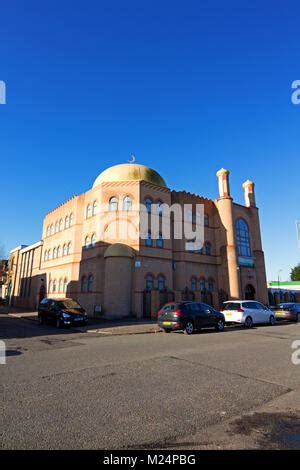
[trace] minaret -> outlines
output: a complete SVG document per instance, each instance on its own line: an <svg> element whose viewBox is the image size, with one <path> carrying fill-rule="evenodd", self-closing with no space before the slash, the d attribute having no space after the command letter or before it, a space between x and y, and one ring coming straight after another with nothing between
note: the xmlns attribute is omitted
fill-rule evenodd
<svg viewBox="0 0 300 470"><path fill-rule="evenodd" d="M226 239L226 259L228 267L228 294L231 299L240 299L240 286L235 237L235 232L233 210L233 202L230 194L229 175L229 171L223 168L217 172L219 187L219 197L216 202L222 224L224 228Z"/></svg>
<svg viewBox="0 0 300 470"><path fill-rule="evenodd" d="M255 193L254 189L255 183L249 180L248 180L243 184L245 203L246 207L256 207L255 194Z"/></svg>

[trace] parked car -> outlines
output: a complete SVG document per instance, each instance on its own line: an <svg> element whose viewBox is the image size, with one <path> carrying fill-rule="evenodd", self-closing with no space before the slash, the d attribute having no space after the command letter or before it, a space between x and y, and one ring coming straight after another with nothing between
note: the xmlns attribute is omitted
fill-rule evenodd
<svg viewBox="0 0 300 470"><path fill-rule="evenodd" d="M274 325L276 322L274 312L264 305L256 301L244 300L238 300L236 301L230 301L224 302L222 312L225 317L226 323L233 324L239 324L243 325L247 328L251 328L255 324L267 324Z"/></svg>
<svg viewBox="0 0 300 470"><path fill-rule="evenodd" d="M274 308L274 312L276 320L280 320L278 321L284 320L296 322L300 321L300 303L283 303L278 306L278 307Z"/></svg>
<svg viewBox="0 0 300 470"><path fill-rule="evenodd" d="M212 307L204 303L187 301L185 302L171 302L166 304L158 313L158 325L167 333L176 330L183 330L186 334L190 335L196 330L209 327L213 327L218 331L223 331L225 326L225 319L223 314L217 311Z"/></svg>
<svg viewBox="0 0 300 470"><path fill-rule="evenodd" d="M85 311L77 301L69 298L59 299L46 298L41 301L38 310L38 318L40 325L46 322L50 322L55 324L57 328L66 327L73 325L85 325L88 323L88 319L87 315Z"/></svg>

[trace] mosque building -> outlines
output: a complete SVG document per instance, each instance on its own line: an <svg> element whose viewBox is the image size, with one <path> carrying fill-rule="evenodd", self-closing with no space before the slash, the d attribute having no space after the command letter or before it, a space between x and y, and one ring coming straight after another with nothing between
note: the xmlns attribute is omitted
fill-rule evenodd
<svg viewBox="0 0 300 470"><path fill-rule="evenodd" d="M176 191L169 189L164 179L155 171L146 166L133 163L112 166L101 173L96 179L92 188L83 194L74 196L45 215L41 240L29 246L20 245L10 253L7 287L9 302L11 306L35 309L42 298L73 298L79 301L91 316L110 318L132 317L139 318L154 318L159 308L168 301L193 300L206 302L217 308L227 299L255 299L268 304L268 297L264 255L262 247L258 209L255 202L254 183L248 180L243 185L245 205L235 203L230 194L229 171L224 169L217 172L219 196L214 200L184 191ZM141 236L139 222L140 215L139 204L144 204L146 208L177 205L178 206L203 204L204 245L200 247L193 247L193 242L185 239L152 237L151 229L144 240ZM112 222L123 219L130 228L130 237L121 232L111 231Z"/></svg>

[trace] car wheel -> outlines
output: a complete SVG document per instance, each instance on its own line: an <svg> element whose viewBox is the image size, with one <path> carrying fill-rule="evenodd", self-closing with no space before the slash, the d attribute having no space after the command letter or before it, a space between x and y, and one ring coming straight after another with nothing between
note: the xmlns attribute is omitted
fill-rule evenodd
<svg viewBox="0 0 300 470"><path fill-rule="evenodd" d="M192 322L190 321L188 321L185 326L184 333L188 335L189 335L193 334L194 330L194 326Z"/></svg>
<svg viewBox="0 0 300 470"><path fill-rule="evenodd" d="M172 331L169 329L164 329L165 334L166 333L170 333Z"/></svg>
<svg viewBox="0 0 300 470"><path fill-rule="evenodd" d="M245 319L245 323L244 325L245 327L250 329L251 328L253 327L253 321L251 317L249 316Z"/></svg>
<svg viewBox="0 0 300 470"><path fill-rule="evenodd" d="M216 330L221 332L224 331L225 327L225 324L223 320L221 319L217 321L215 328Z"/></svg>
<svg viewBox="0 0 300 470"><path fill-rule="evenodd" d="M269 324L272 326L274 326L276 322L276 320L274 316L272 315L271 315L269 320Z"/></svg>
<svg viewBox="0 0 300 470"><path fill-rule="evenodd" d="M44 319L42 315L38 315L38 321L40 325L43 325L44 323Z"/></svg>
<svg viewBox="0 0 300 470"><path fill-rule="evenodd" d="M58 317L56 320L56 328L60 329L62 326L61 321Z"/></svg>

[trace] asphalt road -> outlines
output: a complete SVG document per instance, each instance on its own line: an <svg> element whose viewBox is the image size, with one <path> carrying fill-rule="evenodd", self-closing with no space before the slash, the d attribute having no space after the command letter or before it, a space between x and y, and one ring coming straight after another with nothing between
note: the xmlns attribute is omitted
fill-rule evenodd
<svg viewBox="0 0 300 470"><path fill-rule="evenodd" d="M28 320L12 318L0 314L0 336L7 344L7 365L0 365L1 412L0 417L0 448L5 449L165 449L300 448L300 367L291 363L292 342L300 339L300 324L284 324L249 329L229 328L223 333L208 331L189 336L179 333L165 334L161 333L136 335L106 335L57 330L49 326L40 326Z"/></svg>

